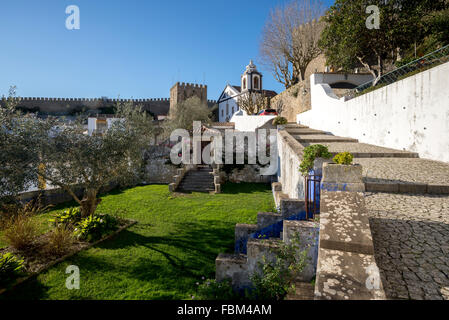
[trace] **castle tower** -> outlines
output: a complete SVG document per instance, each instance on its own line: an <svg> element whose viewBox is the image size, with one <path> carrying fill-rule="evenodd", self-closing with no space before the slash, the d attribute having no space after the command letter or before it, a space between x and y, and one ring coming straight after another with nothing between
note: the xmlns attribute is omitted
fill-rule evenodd
<svg viewBox="0 0 449 320"><path fill-rule="evenodd" d="M241 77L241 92L261 92L262 90L262 75L257 69L252 60L251 59L249 65L246 66L246 70L245 71Z"/></svg>
<svg viewBox="0 0 449 320"><path fill-rule="evenodd" d="M202 85L186 83L181 83L177 82L170 90L170 112L174 109L176 105L183 102L192 97L196 96L200 99L203 104L208 104L207 95L207 85Z"/></svg>

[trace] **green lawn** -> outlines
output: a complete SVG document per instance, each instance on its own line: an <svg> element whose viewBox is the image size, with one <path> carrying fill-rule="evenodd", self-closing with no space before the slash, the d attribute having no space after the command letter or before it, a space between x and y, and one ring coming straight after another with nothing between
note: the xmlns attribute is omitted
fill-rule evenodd
<svg viewBox="0 0 449 320"><path fill-rule="evenodd" d="M84 251L41 274L35 279L5 294L2 298L13 299L190 299L196 289L196 282L201 282L202 277L213 278L215 274L215 259L219 252L232 252L234 244L234 227L236 223L255 223L257 212L273 210L272 194L269 186L253 184L225 184L222 194L214 195L196 193L173 198L166 185L152 185L113 192L104 196L98 211L106 213L127 208L126 217L137 220L138 224L122 232L114 238L88 250ZM65 286L66 277L65 270L68 265L77 265L80 270L80 290L68 290Z"/></svg>

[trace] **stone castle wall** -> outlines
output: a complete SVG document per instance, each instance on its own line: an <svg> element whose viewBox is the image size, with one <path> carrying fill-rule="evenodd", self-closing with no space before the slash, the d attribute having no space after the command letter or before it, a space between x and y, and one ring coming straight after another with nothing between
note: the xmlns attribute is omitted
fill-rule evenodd
<svg viewBox="0 0 449 320"><path fill-rule="evenodd" d="M147 110L156 116L168 114L170 104L170 100L167 98L151 99L112 99L90 98L45 98L25 97L23 98L16 98L18 103L17 107L25 111L36 112L40 112L46 114L64 115L78 113L82 111L83 109L96 111L100 113L102 112L102 108L108 108L112 107L119 102L132 101L137 106L142 106L144 110Z"/></svg>
<svg viewBox="0 0 449 320"><path fill-rule="evenodd" d="M195 96L199 98L202 103L206 104L210 107L214 106L217 102L214 100L207 100L207 85L179 82L176 82L170 90L170 110L172 110L176 105L185 101L190 98Z"/></svg>

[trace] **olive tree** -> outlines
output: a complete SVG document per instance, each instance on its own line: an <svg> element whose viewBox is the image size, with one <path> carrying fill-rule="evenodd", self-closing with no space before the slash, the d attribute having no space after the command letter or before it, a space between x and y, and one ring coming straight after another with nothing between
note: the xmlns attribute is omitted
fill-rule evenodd
<svg viewBox="0 0 449 320"><path fill-rule="evenodd" d="M50 119L42 120L43 124L35 127L40 131L35 133L39 138L39 143L36 150L40 156L41 166L40 175L52 185L66 190L80 206L84 217L93 214L101 200L97 197L102 188L116 183L128 185L140 181L144 152L148 148L154 131L153 120L147 113L129 103L125 102L117 105L116 117L111 127L102 133L86 134L83 118L79 118L73 123L67 123L60 119ZM84 190L82 197L78 197L75 190L80 187Z"/></svg>
<svg viewBox="0 0 449 320"><path fill-rule="evenodd" d="M3 97L0 103L0 199L3 200L14 198L19 193L26 190L34 184L36 180L36 173L39 161L35 149L37 142L34 133L35 116L31 114L25 115L16 109L17 101L15 97L16 87L12 86L9 91L9 95L7 98Z"/></svg>

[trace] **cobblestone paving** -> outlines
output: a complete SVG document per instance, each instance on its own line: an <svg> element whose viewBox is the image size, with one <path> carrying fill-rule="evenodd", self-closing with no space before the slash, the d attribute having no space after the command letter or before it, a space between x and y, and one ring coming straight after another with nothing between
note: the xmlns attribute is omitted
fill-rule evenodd
<svg viewBox="0 0 449 320"><path fill-rule="evenodd" d="M381 272L382 281L388 299L414 299L449 300L449 196L414 195L379 193L366 193L366 204L370 218L370 225L373 236L375 251L375 258Z"/></svg>
<svg viewBox="0 0 449 320"><path fill-rule="evenodd" d="M362 165L363 169L363 175L366 182L399 183L421 183L439 185L449 185L449 164L441 162L424 159L415 158L358 158L353 161Z"/></svg>
<svg viewBox="0 0 449 320"><path fill-rule="evenodd" d="M355 155L360 154L374 154L377 156L386 156L393 157L391 156L410 157L417 157L416 153L388 148L378 146L364 143L350 142L337 142L329 143L325 142L319 144L326 145L331 153L350 152ZM306 142L302 143L305 147L316 143L309 143Z"/></svg>

